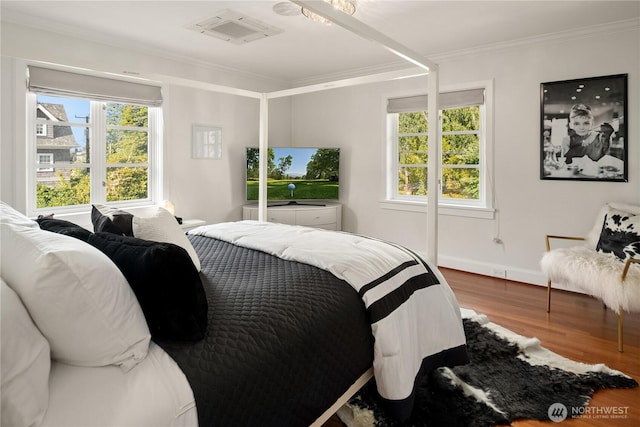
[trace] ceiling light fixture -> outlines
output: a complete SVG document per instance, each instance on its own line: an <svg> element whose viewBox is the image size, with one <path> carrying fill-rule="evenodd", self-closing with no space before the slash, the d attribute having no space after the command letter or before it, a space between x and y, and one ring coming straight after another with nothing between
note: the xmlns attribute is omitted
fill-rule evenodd
<svg viewBox="0 0 640 427"><path fill-rule="evenodd" d="M330 4L333 8L349 15L355 14L357 1L355 0L324 0L325 2ZM331 21L311 11L301 7L301 11L304 16L314 21L321 22L327 24L331 24Z"/></svg>

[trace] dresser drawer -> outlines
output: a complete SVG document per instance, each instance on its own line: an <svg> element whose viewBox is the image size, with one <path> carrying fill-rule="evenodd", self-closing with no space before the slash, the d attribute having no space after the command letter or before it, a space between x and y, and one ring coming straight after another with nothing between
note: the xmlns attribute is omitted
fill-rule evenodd
<svg viewBox="0 0 640 427"><path fill-rule="evenodd" d="M331 223L329 224L325 224L317 225L313 228L323 229L328 230L337 231L338 229L337 223Z"/></svg>
<svg viewBox="0 0 640 427"><path fill-rule="evenodd" d="M295 211L287 209L267 209L267 221L272 222L288 224L295 224L296 213Z"/></svg>
<svg viewBox="0 0 640 427"><path fill-rule="evenodd" d="M327 203L326 205L312 206L303 204L299 205L271 206L267 208L266 221L286 224L297 225L334 230L341 230L341 211L342 213L341 205L337 203ZM243 207L243 220L258 220L258 213L259 209L257 205L247 205Z"/></svg>
<svg viewBox="0 0 640 427"><path fill-rule="evenodd" d="M259 212L257 208L243 208L243 220L250 220L257 221L258 219L258 212Z"/></svg>
<svg viewBox="0 0 640 427"><path fill-rule="evenodd" d="M307 210L300 210L296 211L296 225L315 226L327 224L336 224L336 209L309 209Z"/></svg>

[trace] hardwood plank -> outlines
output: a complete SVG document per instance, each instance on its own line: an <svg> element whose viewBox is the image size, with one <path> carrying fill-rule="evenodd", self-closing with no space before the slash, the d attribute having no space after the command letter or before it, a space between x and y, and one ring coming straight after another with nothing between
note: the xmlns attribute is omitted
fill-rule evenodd
<svg viewBox="0 0 640 427"><path fill-rule="evenodd" d="M603 363L611 368L620 370L640 382L640 313L624 313L624 353L617 352L617 316L613 311L605 309L600 301L586 295L553 289L551 300L551 313L546 313L546 288L517 282L442 268L442 272L455 294L461 306L487 315L490 320L524 336L537 337L543 346L565 357L585 363ZM603 390L596 392L590 404L592 413L576 419L567 420L562 424L575 427L590 426L637 426L640 421L640 387L629 390ZM545 422L519 420L512 424L517 427L543 426L556 425L549 421ZM608 418L602 413L613 409L627 411L624 418ZM343 423L335 416L322 427L344 427Z"/></svg>

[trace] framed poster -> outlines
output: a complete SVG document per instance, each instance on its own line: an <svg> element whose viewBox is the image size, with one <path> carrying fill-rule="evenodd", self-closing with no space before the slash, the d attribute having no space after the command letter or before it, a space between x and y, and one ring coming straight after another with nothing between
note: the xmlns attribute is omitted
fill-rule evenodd
<svg viewBox="0 0 640 427"><path fill-rule="evenodd" d="M623 182L628 181L627 112L627 74L605 76L543 83L540 88L541 108L540 145L541 149L540 166L540 178L554 180L608 181Z"/></svg>

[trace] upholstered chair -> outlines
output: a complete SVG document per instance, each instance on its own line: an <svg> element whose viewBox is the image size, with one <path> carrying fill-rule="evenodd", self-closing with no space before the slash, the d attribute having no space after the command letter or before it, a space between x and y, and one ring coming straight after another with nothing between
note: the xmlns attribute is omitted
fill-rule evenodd
<svg viewBox="0 0 640 427"><path fill-rule="evenodd" d="M618 350L623 352L623 312L640 312L640 206L618 203L608 203L602 207L590 232L585 236L545 235L547 251L542 258L540 264L548 280L547 299L547 312L550 312L552 282L561 283L572 289L583 292L601 300L604 305L618 314ZM560 247L552 248L552 242L557 246L560 240L571 243Z"/></svg>

